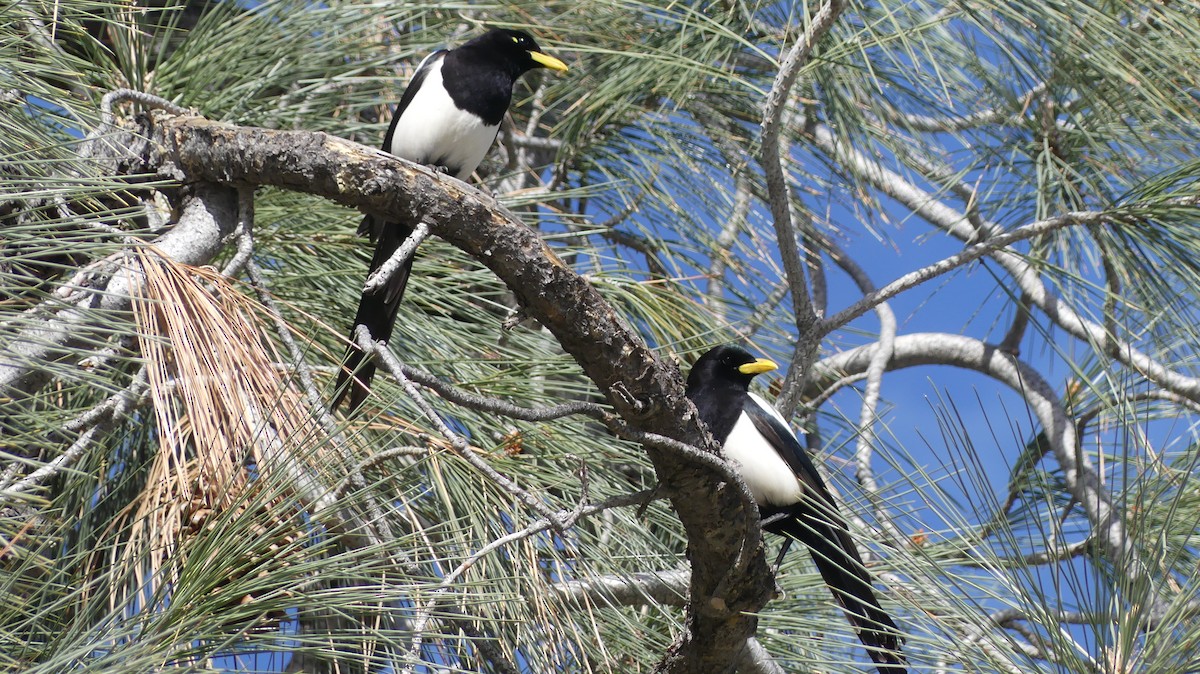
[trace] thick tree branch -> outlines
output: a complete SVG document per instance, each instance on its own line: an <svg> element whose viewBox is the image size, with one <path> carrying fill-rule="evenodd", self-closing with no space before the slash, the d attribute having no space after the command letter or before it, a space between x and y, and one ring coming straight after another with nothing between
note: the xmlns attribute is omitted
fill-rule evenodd
<svg viewBox="0 0 1200 674"><path fill-rule="evenodd" d="M564 265L538 235L492 199L464 183L360 145L323 134L238 127L197 118L155 114L145 133L153 140L147 168L178 179L275 186L318 195L386 218L428 222L431 230L485 264L505 282L528 313L549 329L634 431L663 436L716 453L715 443L700 426L694 408L683 394L682 378L674 366L659 360L586 281ZM756 507L740 486L731 489L724 472L654 446L645 447L688 535L692 571L687 632L660 667L671 672L728 672L756 627L753 613L763 606L773 590L761 544ZM744 551L753 551L742 574L729 566Z"/></svg>

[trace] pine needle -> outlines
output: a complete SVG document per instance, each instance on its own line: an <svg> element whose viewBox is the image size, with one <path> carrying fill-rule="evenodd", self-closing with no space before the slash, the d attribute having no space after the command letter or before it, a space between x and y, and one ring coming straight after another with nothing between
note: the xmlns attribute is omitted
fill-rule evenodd
<svg viewBox="0 0 1200 674"><path fill-rule="evenodd" d="M203 528L205 521L230 508L252 486L255 474L278 464L279 455L302 456L301 447L319 446L320 429L308 415L302 392L272 364L282 360L258 319L263 309L212 268L196 268L173 261L149 246L134 253L144 273L133 304L142 354L147 363L159 446L144 492L138 500L122 562L131 565L137 588L148 588L144 580L158 578L168 559L184 550L183 539Z"/></svg>

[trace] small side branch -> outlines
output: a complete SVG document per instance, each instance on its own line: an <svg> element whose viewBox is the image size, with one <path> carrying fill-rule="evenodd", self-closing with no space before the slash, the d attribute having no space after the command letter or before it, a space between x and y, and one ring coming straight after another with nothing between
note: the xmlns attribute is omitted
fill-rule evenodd
<svg viewBox="0 0 1200 674"><path fill-rule="evenodd" d="M420 244L430 233L429 224L420 221L402 244L387 260L366 279L363 290L364 294L374 294L384 287L404 264L413 257Z"/></svg>
<svg viewBox="0 0 1200 674"><path fill-rule="evenodd" d="M104 430L148 400L148 386L146 368L142 367L127 388L112 395L100 404L64 425L65 432L82 432L67 450L23 478L16 480L10 478L0 485L0 503L20 497L74 464L91 445L92 441Z"/></svg>
<svg viewBox="0 0 1200 674"><path fill-rule="evenodd" d="M359 347L392 375L433 426L468 463L532 510L553 523L558 531L564 532L568 525L554 514L545 503L494 469L476 454L464 437L451 430L424 398L412 381L408 379L395 356L385 347L386 343L375 342L365 326L356 326L355 335Z"/></svg>
<svg viewBox="0 0 1200 674"><path fill-rule="evenodd" d="M881 303L894 297L929 280L1008 247L1014 243L1069 227L1109 223L1116 221L1113 215L1097 211L1083 211L1070 213L1032 223L988 238L985 242L972 245L961 252L900 277L878 290L868 293L861 299L823 322L822 331L826 334L845 325Z"/></svg>
<svg viewBox="0 0 1200 674"><path fill-rule="evenodd" d="M500 415L521 421L542 422L580 414L603 421L609 413L600 405L583 401L575 401L552 406L540 407L523 407L499 399L468 392L453 386L439 379L433 374L404 363L398 363L401 370L410 380L434 391L443 398L453 403L476 411Z"/></svg>

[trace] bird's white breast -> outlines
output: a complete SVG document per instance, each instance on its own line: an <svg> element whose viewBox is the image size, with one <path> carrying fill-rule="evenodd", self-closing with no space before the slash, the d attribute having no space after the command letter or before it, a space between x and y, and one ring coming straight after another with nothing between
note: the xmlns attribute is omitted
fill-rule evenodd
<svg viewBox="0 0 1200 674"><path fill-rule="evenodd" d="M797 502L803 497L803 487L789 465L773 448L766 438L760 433L746 414L742 412L723 446L728 458L734 462L758 505L787 506ZM754 395L756 401L778 417L785 427L790 427L772 406Z"/></svg>
<svg viewBox="0 0 1200 674"><path fill-rule="evenodd" d="M456 177L465 181L482 161L495 139L499 126L487 126L479 117L458 108L443 85L440 62L433 64L416 94L406 107L397 123L388 152L417 163L449 167Z"/></svg>

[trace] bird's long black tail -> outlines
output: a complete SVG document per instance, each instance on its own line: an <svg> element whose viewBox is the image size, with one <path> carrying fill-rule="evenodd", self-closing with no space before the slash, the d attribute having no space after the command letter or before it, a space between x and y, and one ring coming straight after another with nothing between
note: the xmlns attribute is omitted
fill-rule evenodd
<svg viewBox="0 0 1200 674"><path fill-rule="evenodd" d="M377 367L357 345L354 332L357 325L365 325L373 340L390 340L398 310L411 272L413 258L411 257L391 277L385 286L373 293L363 293L350 332L351 344L347 350L344 366L339 373L331 408L336 408L348 394L351 414L356 413L370 392L370 385ZM366 216L359 228L359 234L370 234L376 241L376 246L369 268L368 276L383 265L405 241L413 229L406 224L391 222L379 224L370 216Z"/></svg>
<svg viewBox="0 0 1200 674"><path fill-rule="evenodd" d="M891 618L880 606L874 592L871 579L841 518L836 512L827 511L832 504L819 506L806 498L789 509L790 517L785 517L768 525L767 529L796 539L807 545L820 574L842 608L876 666L879 674L906 674L906 661L900 649L900 632Z"/></svg>

